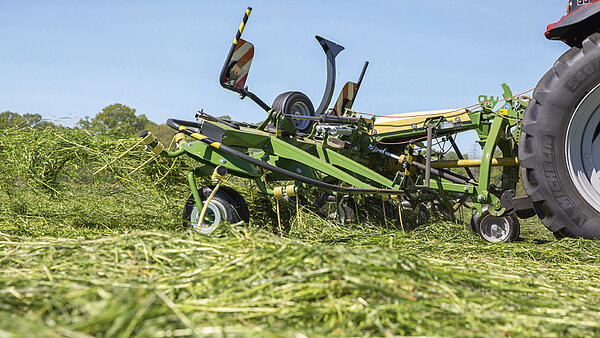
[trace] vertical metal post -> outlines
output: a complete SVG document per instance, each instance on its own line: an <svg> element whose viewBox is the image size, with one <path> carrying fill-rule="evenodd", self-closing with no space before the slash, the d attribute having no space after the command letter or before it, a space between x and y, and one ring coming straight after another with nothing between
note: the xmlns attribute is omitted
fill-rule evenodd
<svg viewBox="0 0 600 338"><path fill-rule="evenodd" d="M507 120L499 117L495 117L492 123L482 154L482 158L480 166L479 179L478 191L481 196L478 196L479 202L483 203L487 201L489 194L488 190L490 182L491 168L491 163L493 158L493 154L497 144L501 136L501 133L505 126Z"/></svg>
<svg viewBox="0 0 600 338"><path fill-rule="evenodd" d="M409 188L416 189L420 189L424 188L426 189L430 188L431 176L431 167L432 145L433 132L434 124L427 124L427 147L426 164L424 169L425 173L425 179L423 185L414 185ZM417 163L413 164L418 167ZM419 165L422 167L422 164Z"/></svg>
<svg viewBox="0 0 600 338"><path fill-rule="evenodd" d="M358 80L356 89L355 90L354 97L356 97L360 88L362 82L368 66L369 65L369 61L365 61L364 65Z"/></svg>
<svg viewBox="0 0 600 338"><path fill-rule="evenodd" d="M203 204L198 191L196 183L195 170L195 169L189 171L187 177L190 188L197 208L199 209L197 210L202 210L203 206Z"/></svg>
<svg viewBox="0 0 600 338"><path fill-rule="evenodd" d="M448 137L448 138L451 143L452 146L457 155L460 160L464 159L464 157L461 152L456 143L454 139L450 134ZM466 172L470 179L474 181L476 181L476 180L470 168L466 167L465 168Z"/></svg>
<svg viewBox="0 0 600 338"><path fill-rule="evenodd" d="M425 188L429 188L430 185L431 169L432 143L433 131L434 125L432 124L428 124L427 129L427 155L426 160L425 181Z"/></svg>

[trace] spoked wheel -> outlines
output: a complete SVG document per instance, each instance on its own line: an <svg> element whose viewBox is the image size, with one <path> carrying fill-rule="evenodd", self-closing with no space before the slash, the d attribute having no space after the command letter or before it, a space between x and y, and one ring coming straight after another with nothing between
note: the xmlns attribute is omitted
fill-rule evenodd
<svg viewBox="0 0 600 338"><path fill-rule="evenodd" d="M432 216L426 205L422 202L417 202L405 200L401 202L403 226L408 230L412 230L416 228L429 222Z"/></svg>
<svg viewBox="0 0 600 338"><path fill-rule="evenodd" d="M315 116L314 108L309 98L303 93L295 91L291 91L279 95L274 101L272 107L276 111L280 111L285 114L303 116ZM291 121L299 132L306 133L310 132L314 123L313 121L307 120L292 119Z"/></svg>
<svg viewBox="0 0 600 338"><path fill-rule="evenodd" d="M520 234L520 224L518 218L513 213L502 216L495 216L490 214L485 207L480 217L477 212L473 217L471 221L471 229L476 233L484 240L488 242L495 243L511 242L517 240Z"/></svg>
<svg viewBox="0 0 600 338"><path fill-rule="evenodd" d="M558 237L581 237L591 239L600 239L600 34L596 33L583 41L582 47L574 47L563 55L538 84L523 120L523 133L520 140L519 157L522 166L523 185L534 206L536 212L544 225Z"/></svg>
<svg viewBox="0 0 600 338"><path fill-rule="evenodd" d="M357 223L357 213L355 200L351 197L344 197L339 200L338 206L338 221L343 224Z"/></svg>
<svg viewBox="0 0 600 338"><path fill-rule="evenodd" d="M221 187L212 198L209 203L202 222L198 222L202 210L196 207L193 195L190 196L183 210L183 222L185 227L194 229L203 234L211 234L218 226L222 222L226 222L230 224L236 223L242 220L248 222L249 214L246 203L235 190L225 187ZM205 203L210 195L214 186L207 186L198 190L202 202ZM230 195L233 190L234 196Z"/></svg>
<svg viewBox="0 0 600 338"><path fill-rule="evenodd" d="M455 214L451 212L444 204L437 201L435 201L428 204L429 211L430 210L433 214L433 215L442 220L445 221L455 222L456 220Z"/></svg>

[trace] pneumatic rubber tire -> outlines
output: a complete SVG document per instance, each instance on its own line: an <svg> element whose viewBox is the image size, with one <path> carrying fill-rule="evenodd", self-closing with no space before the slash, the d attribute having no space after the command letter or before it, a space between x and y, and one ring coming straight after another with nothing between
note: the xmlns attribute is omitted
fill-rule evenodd
<svg viewBox="0 0 600 338"><path fill-rule="evenodd" d="M594 162L592 154L600 150L595 142L600 131L600 125L593 127L600 115L600 85L600 34L596 33L583 41L582 47L573 47L562 56L538 83L523 119L523 130L519 147L519 158L522 168L523 185L527 194L533 202L535 211L545 226L559 237L580 237L590 239L600 239L600 195L595 175L600 168ZM586 179L586 170L594 173ZM590 135L589 141L585 141L585 135ZM583 149L591 149L590 154ZM583 132L572 132L579 129Z"/></svg>
<svg viewBox="0 0 600 338"><path fill-rule="evenodd" d="M214 231L222 221L231 224L238 223L240 220L249 221L241 217L248 217L249 214L244 201L242 206L240 201L228 194L233 189L221 186L209 203L205 216L205 220L209 217L210 221L204 221L199 227L198 225L200 210L196 207L193 195L190 195L184 207L182 216L184 227L194 229L201 233L208 235ZM207 200L215 186L206 186L197 190L203 203ZM244 213L243 207L246 208Z"/></svg>
<svg viewBox="0 0 600 338"><path fill-rule="evenodd" d="M485 205L484 205L481 216L477 211L473 216L470 223L470 227L472 231L480 236L484 241L492 243L503 243L516 241L520 235L520 223L516 215L513 213L501 216L492 216Z"/></svg>
<svg viewBox="0 0 600 338"><path fill-rule="evenodd" d="M238 219L243 221L247 223L249 222L250 214L247 203L243 197L234 189L230 187L226 186L221 186L220 189L224 191L231 199L233 207L238 217ZM212 190L215 186L209 186Z"/></svg>
<svg viewBox="0 0 600 338"><path fill-rule="evenodd" d="M295 91L291 91L280 94L274 101L272 107L277 112L281 111L285 114L296 115L315 116L316 114L313 106L309 98L303 93ZM291 119L292 122L299 132L304 133L310 133L314 124L314 121L304 120L297 120Z"/></svg>

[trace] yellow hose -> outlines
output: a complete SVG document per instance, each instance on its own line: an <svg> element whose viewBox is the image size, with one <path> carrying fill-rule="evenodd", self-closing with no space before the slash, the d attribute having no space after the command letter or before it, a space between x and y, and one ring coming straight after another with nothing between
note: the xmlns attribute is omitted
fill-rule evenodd
<svg viewBox="0 0 600 338"><path fill-rule="evenodd" d="M204 217L205 214L212 199L220 187L223 181L222 177L218 182L214 189L212 191L208 198L204 203L203 207L201 211L197 226L199 228L201 228Z"/></svg>

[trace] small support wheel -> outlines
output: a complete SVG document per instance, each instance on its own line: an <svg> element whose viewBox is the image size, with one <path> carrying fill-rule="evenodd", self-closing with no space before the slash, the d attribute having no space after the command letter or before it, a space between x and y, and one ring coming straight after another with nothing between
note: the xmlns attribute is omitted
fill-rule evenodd
<svg viewBox="0 0 600 338"><path fill-rule="evenodd" d="M196 207L193 195L190 196L183 209L183 223L185 227L194 229L201 233L208 235L212 233L222 221L231 224L239 222L241 220L248 222L249 216L248 208L243 198L234 190L230 188L222 186L216 193L209 203L202 223L200 224L199 219L201 211ZM207 200L215 186L206 186L198 190L200 197L203 202Z"/></svg>
<svg viewBox="0 0 600 338"><path fill-rule="evenodd" d="M343 224L353 224L357 223L357 213L355 200L351 197L343 197L338 204L338 214L339 222Z"/></svg>
<svg viewBox="0 0 600 338"><path fill-rule="evenodd" d="M309 116L314 117L316 113L310 99L303 93L295 91L291 91L279 95L274 101L272 107L276 111L280 111L287 115ZM309 120L291 119L292 122L299 132L304 133L310 133L313 126L314 122Z"/></svg>
<svg viewBox="0 0 600 338"><path fill-rule="evenodd" d="M509 214L502 216L495 216L490 214L485 206L481 216L477 213L473 215L471 222L471 229L476 233L484 240L491 243L498 243L511 242L517 240L520 234L520 224L518 219L514 213Z"/></svg>

